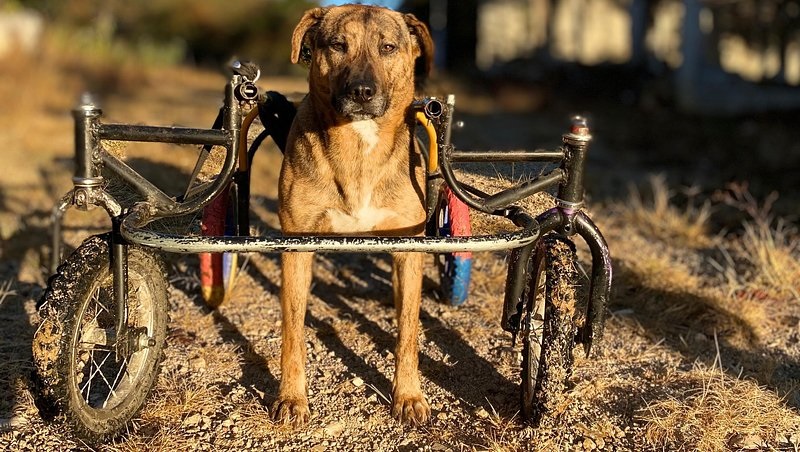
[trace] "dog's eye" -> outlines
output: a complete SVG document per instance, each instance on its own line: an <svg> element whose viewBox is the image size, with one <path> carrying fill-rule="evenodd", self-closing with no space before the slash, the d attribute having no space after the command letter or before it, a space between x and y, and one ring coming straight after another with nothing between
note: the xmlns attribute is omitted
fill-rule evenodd
<svg viewBox="0 0 800 452"><path fill-rule="evenodd" d="M331 49L337 52L343 52L347 49L346 48L345 44L341 42L333 42L329 45Z"/></svg>
<svg viewBox="0 0 800 452"><path fill-rule="evenodd" d="M396 46L393 44L383 44L381 47L381 52L384 54L388 54L392 53L396 50Z"/></svg>

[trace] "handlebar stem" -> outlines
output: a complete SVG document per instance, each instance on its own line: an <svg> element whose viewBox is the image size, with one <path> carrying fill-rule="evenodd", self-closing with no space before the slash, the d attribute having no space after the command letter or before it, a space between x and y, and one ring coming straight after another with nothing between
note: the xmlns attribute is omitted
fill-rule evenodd
<svg viewBox="0 0 800 452"><path fill-rule="evenodd" d="M99 145L96 133L99 118L102 114L102 110L94 103L89 95L85 94L82 98L82 103L72 111L74 119L75 136L75 170L73 182L76 187L92 188L102 185L103 179L97 164L98 160L97 155Z"/></svg>
<svg viewBox="0 0 800 452"><path fill-rule="evenodd" d="M584 198L584 180L586 157L588 150L591 136L586 119L580 116L572 117L572 125L569 133L563 135L562 140L564 144L565 155L563 167L566 172L566 176L558 191L558 200L566 205L579 208L582 206Z"/></svg>

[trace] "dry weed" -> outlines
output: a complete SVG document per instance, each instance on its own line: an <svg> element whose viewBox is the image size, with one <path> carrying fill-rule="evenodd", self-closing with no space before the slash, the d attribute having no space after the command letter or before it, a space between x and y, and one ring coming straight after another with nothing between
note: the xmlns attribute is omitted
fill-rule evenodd
<svg viewBox="0 0 800 452"><path fill-rule="evenodd" d="M753 381L730 377L716 368L698 368L688 373L675 373L666 378L664 385L682 389L665 399L649 404L641 415L641 419L646 422L646 440L653 447L664 450L687 450L720 451L743 448L766 448L787 447L792 437L800 431L800 423L794 413L784 405L783 401L772 392L760 387Z"/></svg>
<svg viewBox="0 0 800 452"><path fill-rule="evenodd" d="M785 300L800 301L800 237L796 228L790 226L782 219L775 219L770 211L778 195L774 192L760 203L750 192L746 183L729 184L727 191L716 194L717 200L746 214L748 218L742 223L742 231L737 234L732 234L726 247L721 250L725 260L725 264L715 263L716 268L721 271L728 282L729 292L737 298L758 302L768 300L776 301Z"/></svg>
<svg viewBox="0 0 800 452"><path fill-rule="evenodd" d="M675 193L668 188L665 177L661 175L654 175L649 178L652 200L647 201L636 186L630 186L628 203L616 206L623 219L636 224L648 234L665 241L676 241L690 248L700 248L708 246L711 241L708 234L708 222L711 212L710 205L706 203L696 206L691 201L684 210L679 209L672 203ZM686 192L690 201L694 191L689 188Z"/></svg>

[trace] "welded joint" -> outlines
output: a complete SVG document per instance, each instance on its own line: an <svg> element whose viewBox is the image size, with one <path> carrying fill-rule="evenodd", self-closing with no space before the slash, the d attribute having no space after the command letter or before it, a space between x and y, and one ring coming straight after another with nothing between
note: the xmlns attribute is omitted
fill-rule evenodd
<svg viewBox="0 0 800 452"><path fill-rule="evenodd" d="M561 227L560 228L560 232L565 235L570 236L575 234L575 228L574 224L576 216L583 211L584 205L585 205L583 201L579 202L572 202L557 198L556 199L556 209L563 218Z"/></svg>

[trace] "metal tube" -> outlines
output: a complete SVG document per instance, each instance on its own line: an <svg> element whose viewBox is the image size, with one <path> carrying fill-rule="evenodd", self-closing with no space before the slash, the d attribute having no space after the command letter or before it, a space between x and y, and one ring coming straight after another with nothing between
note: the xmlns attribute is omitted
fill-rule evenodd
<svg viewBox="0 0 800 452"><path fill-rule="evenodd" d="M555 230L565 223L566 219L561 210L557 208L553 208L546 211L537 216L535 220L539 225L541 236Z"/></svg>
<svg viewBox="0 0 800 452"><path fill-rule="evenodd" d="M566 154L565 161L563 165L566 171L567 178L559 189L558 199L571 203L578 204L583 202L584 190L584 178L586 157L591 137L587 123L585 118L578 116L573 118L571 129L569 133L564 135L563 140L566 150Z"/></svg>
<svg viewBox="0 0 800 452"><path fill-rule="evenodd" d="M527 282L529 270L529 261L535 242L534 242L523 247L512 250L509 257L508 270L506 282L503 308L501 316L501 328L505 331L512 333L515 338L519 330L522 314L522 308L524 288Z"/></svg>
<svg viewBox="0 0 800 452"><path fill-rule="evenodd" d="M449 159L450 146L439 145L440 163L440 167L441 173L448 185L456 196L463 202L472 208L482 212L492 214L494 210L486 207L484 199L480 198L469 193L462 188L458 182L452 169Z"/></svg>
<svg viewBox="0 0 800 452"><path fill-rule="evenodd" d="M169 252L189 254L204 252L327 252L355 252L359 253L380 252L433 252L437 253L467 251L477 252L501 250L522 247L536 240L540 236L538 223L524 212L517 212L511 216L515 224L525 224L521 229L511 233L465 237L375 237L303 236L251 237L242 236L235 237L182 236L157 233L140 228L153 218L148 212L136 208L122 221L120 229L122 235L128 242Z"/></svg>
<svg viewBox="0 0 800 452"><path fill-rule="evenodd" d="M442 145L449 147L451 143L452 128L453 122L453 118L455 107L455 96L451 94L446 97L446 104L447 106L445 120L445 127Z"/></svg>
<svg viewBox="0 0 800 452"><path fill-rule="evenodd" d="M584 212L580 212L575 217L574 222L577 232L586 242L590 249L592 257L592 268L591 272L590 297L587 310L586 324L579 333L579 341L584 344L586 356L590 353L593 340L601 338L603 333L606 307L609 299L613 272L611 259L607 243L598 228Z"/></svg>
<svg viewBox="0 0 800 452"><path fill-rule="evenodd" d="M61 233L63 216L67 209L71 206L75 190L73 189L63 196L59 202L54 208L51 217L52 221L51 240L51 248L52 246L50 265L50 273L55 274L61 261L62 236Z"/></svg>
<svg viewBox="0 0 800 452"><path fill-rule="evenodd" d="M484 200L484 205L487 209L494 210L507 206L521 199L538 192L543 191L562 182L564 178L564 171L558 168L547 174L525 182L511 189L505 190L490 196Z"/></svg>
<svg viewBox="0 0 800 452"><path fill-rule="evenodd" d="M116 306L116 337L117 355L121 357L127 356L127 313L127 274L128 266L126 245L117 240L120 237L115 233L112 241L112 266L113 276L114 298Z"/></svg>
<svg viewBox="0 0 800 452"><path fill-rule="evenodd" d="M535 242L533 242L525 246L513 250L510 254L501 322L501 326L504 330L512 333L515 339L519 330L521 318L524 288L528 282L529 262ZM554 208L547 211L537 216L535 220L530 218L524 210L518 209L508 214L518 222L527 223L533 222L539 225L539 238L556 229L564 220L559 210Z"/></svg>
<svg viewBox="0 0 800 452"><path fill-rule="evenodd" d="M475 209L490 214L536 192L544 190L563 181L564 177L564 171L558 168L547 174L516 187L498 193L485 198L473 195L463 188L457 180L450 164L449 153L445 152L440 162L440 168L443 176L453 192L462 202Z"/></svg>
<svg viewBox="0 0 800 452"><path fill-rule="evenodd" d="M429 119L436 119L440 117L444 112L444 107L443 103L439 100L434 98L423 98L425 99L416 100L412 102L412 108L416 110L422 111Z"/></svg>
<svg viewBox="0 0 800 452"><path fill-rule="evenodd" d="M102 110L94 104L89 96L85 94L82 105L72 111L74 122L75 166L74 180L76 183L85 187L89 187L101 185L102 181L100 174L96 174L93 162L93 158L98 146L97 136L95 134L97 127L98 119L102 114Z"/></svg>
<svg viewBox="0 0 800 452"><path fill-rule="evenodd" d="M545 150L527 151L522 150L502 151L476 151L455 150L450 153L449 157L452 162L550 162L559 161L564 158L564 154L563 150L549 151Z"/></svg>
<svg viewBox="0 0 800 452"><path fill-rule="evenodd" d="M229 132L222 130L172 127L118 124L102 124L97 127L97 132L100 139L121 141L152 142L183 144L213 145L226 146L231 138Z"/></svg>
<svg viewBox="0 0 800 452"><path fill-rule="evenodd" d="M240 82L241 76L235 75L230 83L226 85L225 94L225 111L223 122L227 139L222 143L226 148L226 156L221 170L208 189L199 194L192 200L165 206L152 206L155 210L151 219L172 216L178 216L197 211L206 205L223 190L230 181L236 166L239 141L239 125L241 121L241 110L238 102L233 95L233 87Z"/></svg>
<svg viewBox="0 0 800 452"><path fill-rule="evenodd" d="M177 203L142 175L108 152L102 152L102 161L111 171L127 182L141 194L151 202L164 206L177 205Z"/></svg>

